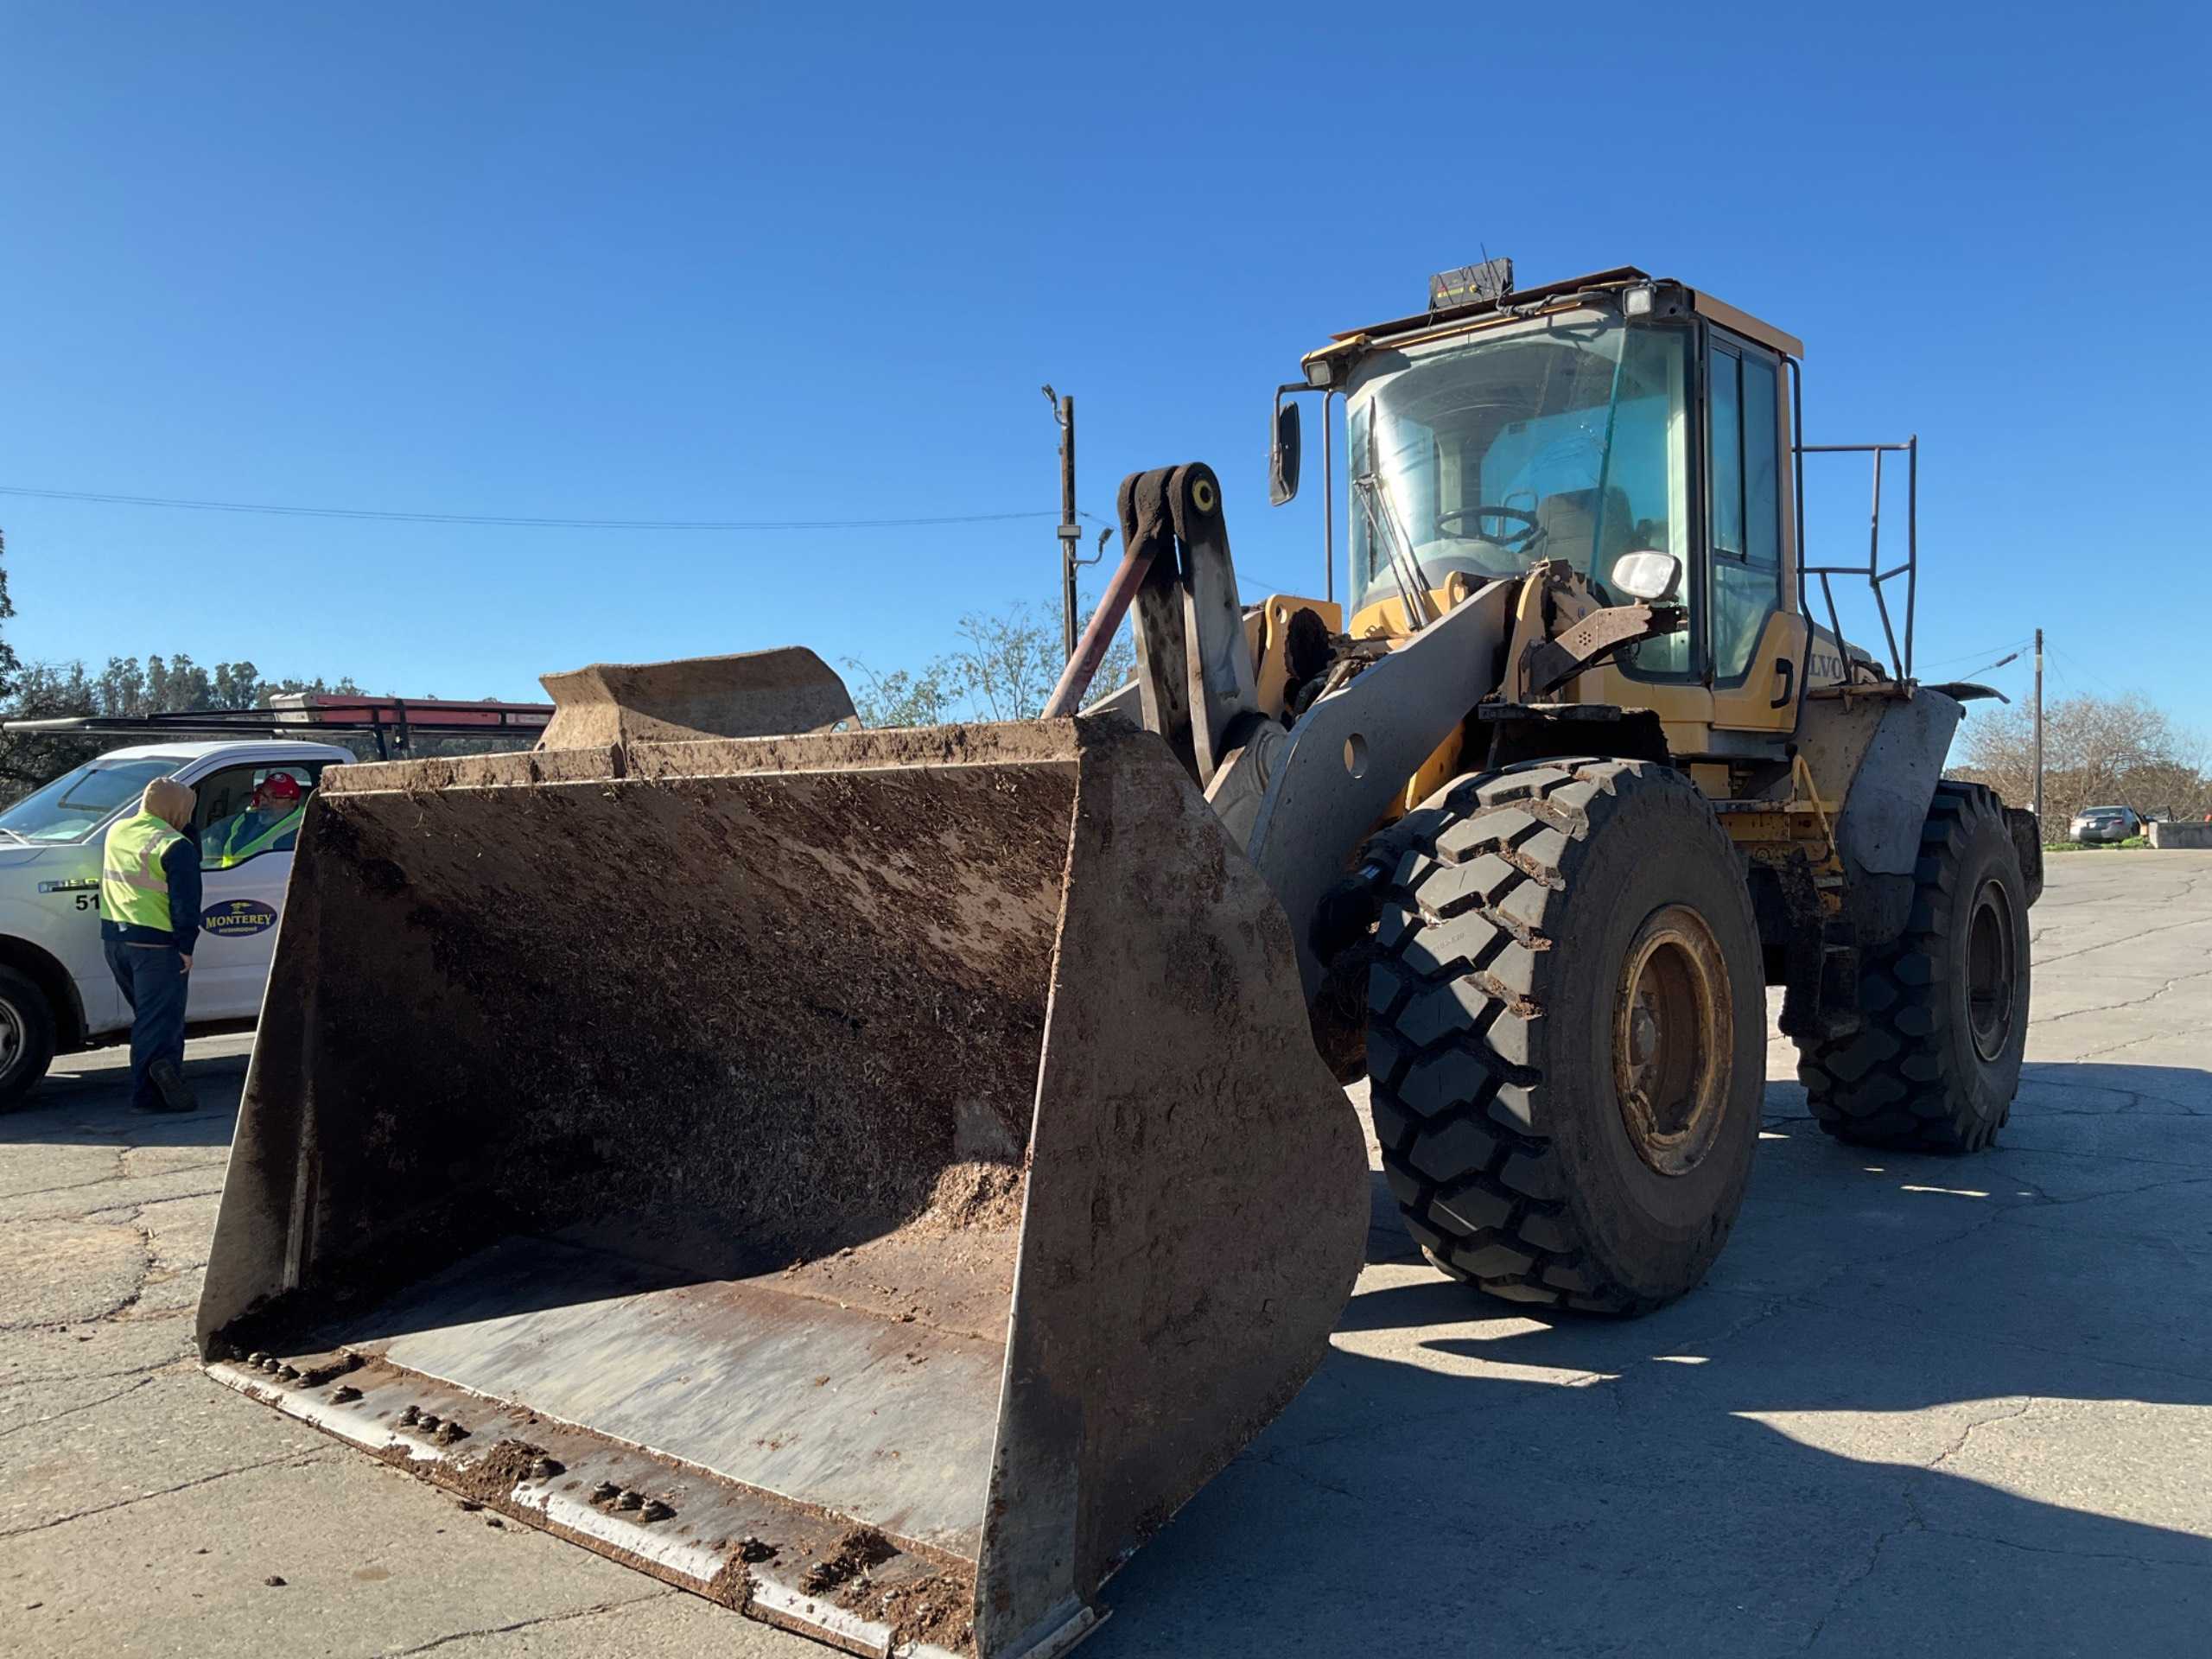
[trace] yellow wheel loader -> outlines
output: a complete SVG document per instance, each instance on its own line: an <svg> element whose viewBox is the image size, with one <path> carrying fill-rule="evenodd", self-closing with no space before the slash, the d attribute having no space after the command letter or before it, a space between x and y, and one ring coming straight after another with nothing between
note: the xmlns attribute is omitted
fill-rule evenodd
<svg viewBox="0 0 2212 1659"><path fill-rule="evenodd" d="M1366 1072L1388 1178L1414 1236L1442 1269L1502 1298L1630 1314L1693 1288L1726 1239L1756 1147L1770 984L1822 1126L1853 1141L1973 1149L2002 1124L2019 1072L2040 842L2031 819L1939 774L1969 687L1910 677L1912 561L1843 566L1802 559L1796 340L1704 295L1626 268L1522 293L1493 264L1440 279L1423 314L1334 340L1276 399L1274 497L1297 490L1299 390L1345 401L1351 593L1240 604L1215 474L1199 464L1133 475L1121 491L1125 559L1041 721L855 732L836 676L804 651L550 677L559 711L536 752L334 770L306 817L198 1316L201 1355L218 1380L451 1490L731 1607L860 1654L1052 1656L1096 1628L1101 1584L1291 1400L1320 1357L1359 1267L1370 1210L1363 1140L1341 1086ZM1885 663L1843 642L1830 582L1844 571L1907 586L1903 645ZM1129 617L1139 650L1133 681L1076 713L1109 634Z"/></svg>

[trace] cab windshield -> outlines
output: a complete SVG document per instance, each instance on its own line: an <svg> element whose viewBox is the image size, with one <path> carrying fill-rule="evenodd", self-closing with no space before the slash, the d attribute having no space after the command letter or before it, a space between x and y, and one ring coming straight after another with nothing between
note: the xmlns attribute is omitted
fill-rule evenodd
<svg viewBox="0 0 2212 1659"><path fill-rule="evenodd" d="M56 844L79 842L108 820L118 809L137 801L149 782L174 772L180 762L175 758L150 757L111 761L97 760L73 770L22 798L0 814L0 844Z"/></svg>
<svg viewBox="0 0 2212 1659"><path fill-rule="evenodd" d="M1645 549L1673 553L1689 569L1686 331L1579 312L1552 317L1509 334L1382 357L1352 389L1350 413L1351 528L1355 607L1399 595L1417 581L1437 588L1455 571L1478 581L1520 573L1539 560L1564 560L1602 587L1619 555Z"/></svg>

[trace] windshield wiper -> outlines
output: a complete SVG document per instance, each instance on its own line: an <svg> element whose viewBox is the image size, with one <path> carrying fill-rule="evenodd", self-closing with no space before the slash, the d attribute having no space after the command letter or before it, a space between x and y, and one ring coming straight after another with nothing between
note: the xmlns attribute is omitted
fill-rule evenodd
<svg viewBox="0 0 2212 1659"><path fill-rule="evenodd" d="M1373 473L1362 473L1352 480L1366 514L1371 535L1385 546L1389 567L1407 613L1409 628L1416 632L1440 615L1431 600L1428 579L1406 531L1397 519L1394 508Z"/></svg>

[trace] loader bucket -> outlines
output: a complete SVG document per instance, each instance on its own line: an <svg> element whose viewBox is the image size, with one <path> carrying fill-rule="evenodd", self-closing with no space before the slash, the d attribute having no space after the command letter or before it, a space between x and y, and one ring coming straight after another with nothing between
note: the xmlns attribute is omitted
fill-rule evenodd
<svg viewBox="0 0 2212 1659"><path fill-rule="evenodd" d="M306 816L198 1313L201 1357L219 1380L457 1492L732 1607L859 1653L1057 1654L1093 1627L1096 1586L1287 1404L1319 1359L1357 1269L1367 1215L1365 1160L1352 1112L1313 1051L1282 911L1158 740L1112 720L624 745L333 769Z"/></svg>

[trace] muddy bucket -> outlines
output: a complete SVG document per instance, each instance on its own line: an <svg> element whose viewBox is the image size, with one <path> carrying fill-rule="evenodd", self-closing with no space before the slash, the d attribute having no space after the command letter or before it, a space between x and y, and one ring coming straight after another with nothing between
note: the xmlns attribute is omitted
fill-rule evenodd
<svg viewBox="0 0 2212 1659"><path fill-rule="evenodd" d="M308 810L198 1316L202 1357L220 1381L475 1500L747 1613L861 1653L1055 1654L1093 1627L1097 1586L1287 1402L1319 1359L1357 1268L1368 1207L1356 1120L1312 1048L1287 925L1268 891L1156 739L1109 721L657 743L334 769Z"/></svg>

